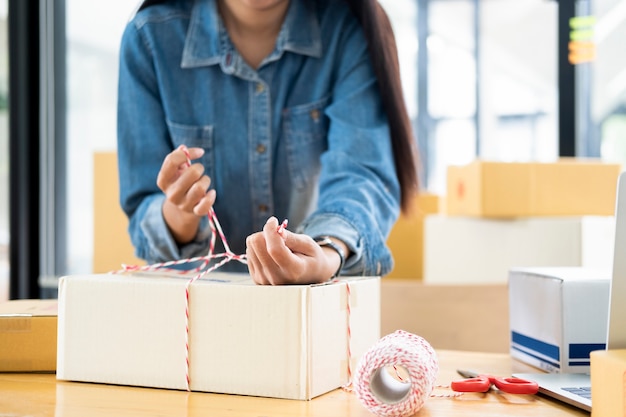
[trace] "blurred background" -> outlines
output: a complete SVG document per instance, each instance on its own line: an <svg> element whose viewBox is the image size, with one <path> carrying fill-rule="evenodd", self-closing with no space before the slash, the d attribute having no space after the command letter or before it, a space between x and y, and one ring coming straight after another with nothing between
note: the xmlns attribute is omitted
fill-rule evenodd
<svg viewBox="0 0 626 417"><path fill-rule="evenodd" d="M607 161L626 162L626 56L623 52L626 35L626 0L380 0L391 19L398 43L405 96L419 144L422 166L421 178L423 190L439 194L445 193L447 166L469 163L476 158L504 161L551 161L560 155L597 157ZM137 5L136 1L116 0L97 2L74 0L52 1L0 0L0 300L8 298L11 263L9 245L24 245L19 262L32 266L25 274L38 274L40 289L52 288L59 275L91 272L93 252L93 152L103 150L115 151L118 49L122 31ZM21 93L9 91L10 63L9 50L22 47L23 33L32 33L40 51L34 80L39 79L41 112L34 120L41 146L35 155L22 146L23 160L9 152L9 122L12 112L24 112ZM562 20L565 7L576 16L591 16L591 26L584 25L582 35L591 37L595 50L591 57L568 67L566 76L559 66L563 33L571 33L572 20ZM28 216L21 228L12 229L9 219L10 184L26 193L30 184L10 176L17 163L37 177L41 183L50 185L35 195L36 208L24 202ZM34 14L41 16L39 32L21 25L14 15ZM564 139L564 122L576 128ZM22 296L38 291L30 287Z"/></svg>

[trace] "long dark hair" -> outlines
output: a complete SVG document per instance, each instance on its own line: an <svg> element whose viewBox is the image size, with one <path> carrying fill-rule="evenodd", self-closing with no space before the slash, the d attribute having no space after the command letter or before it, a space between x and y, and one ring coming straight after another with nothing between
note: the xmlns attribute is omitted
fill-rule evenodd
<svg viewBox="0 0 626 417"><path fill-rule="evenodd" d="M418 161L417 146L406 107L401 82L397 48L392 26L386 13L377 0L345 0L348 4L363 28L367 41L373 67L378 81L382 102L387 115L397 175L401 189L401 205L404 212L409 213L414 201L413 197L417 194L419 187L417 168Z"/></svg>
<svg viewBox="0 0 626 417"><path fill-rule="evenodd" d="M401 206L404 213L409 213L414 201L413 197L417 194L419 187L417 163L417 146L406 107L401 82L397 48L392 26L386 13L377 0L345 0L359 21L364 31L374 70L378 81L382 102L387 115L397 175L401 190ZM144 0L139 9L163 2L165 0Z"/></svg>
<svg viewBox="0 0 626 417"><path fill-rule="evenodd" d="M139 11L145 8L153 5L165 3L168 0L144 0L139 6L137 10L138 11Z"/></svg>

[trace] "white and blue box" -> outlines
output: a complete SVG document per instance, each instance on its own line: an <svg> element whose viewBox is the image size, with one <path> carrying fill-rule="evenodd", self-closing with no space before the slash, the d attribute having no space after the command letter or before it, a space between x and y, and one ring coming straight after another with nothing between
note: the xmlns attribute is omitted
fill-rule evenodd
<svg viewBox="0 0 626 417"><path fill-rule="evenodd" d="M511 340L510 351L512 357L546 371L555 373L566 372L589 373L590 369L590 351L605 349L607 332L610 279L611 270L581 267L543 267L541 268L518 268L509 270L509 299Z"/></svg>

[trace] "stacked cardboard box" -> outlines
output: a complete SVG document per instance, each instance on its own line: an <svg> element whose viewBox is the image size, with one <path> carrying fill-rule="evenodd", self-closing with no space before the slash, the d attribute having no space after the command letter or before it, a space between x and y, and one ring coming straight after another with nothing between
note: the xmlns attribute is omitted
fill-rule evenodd
<svg viewBox="0 0 626 417"><path fill-rule="evenodd" d="M426 217L424 224L424 281L439 283L507 283L509 269L514 267L553 266L574 266L597 267L609 266L612 258L615 200L617 179L621 169L620 165L587 160L564 159L551 163L512 163L477 161L465 166L451 166L448 170L446 203L444 214Z"/></svg>
<svg viewBox="0 0 626 417"><path fill-rule="evenodd" d="M424 273L423 259L424 243L424 223L427 216L438 213L441 199L436 194L422 193L416 197L411 213L402 213L391 231L387 243L392 253L394 260L394 269L385 277L396 279L422 280Z"/></svg>
<svg viewBox="0 0 626 417"><path fill-rule="evenodd" d="M535 216L614 215L617 179L622 167L618 164L580 159L564 158L554 163L515 163L475 161L465 166L450 166L448 170L447 183L447 214L452 215L462 215L492 218L510 218Z"/></svg>

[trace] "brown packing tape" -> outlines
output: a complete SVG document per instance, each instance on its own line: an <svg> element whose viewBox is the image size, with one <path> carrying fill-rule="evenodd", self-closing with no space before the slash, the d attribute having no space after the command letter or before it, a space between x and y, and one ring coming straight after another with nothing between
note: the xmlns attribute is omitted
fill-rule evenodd
<svg viewBox="0 0 626 417"><path fill-rule="evenodd" d="M30 332L31 330L32 316L4 316L0 318L0 333Z"/></svg>

